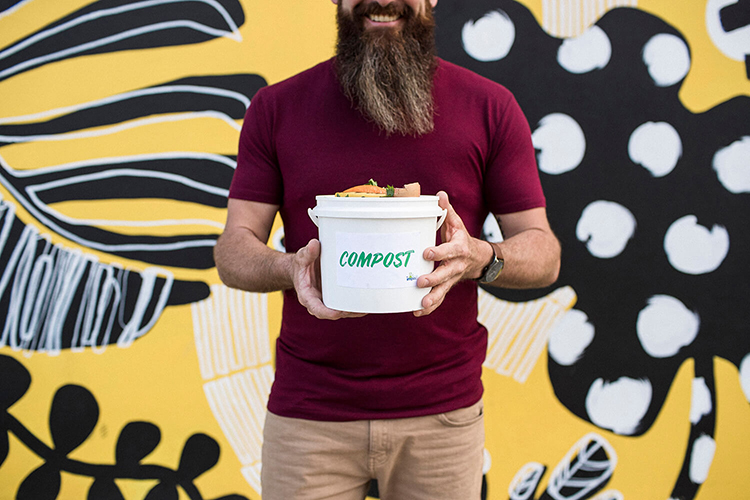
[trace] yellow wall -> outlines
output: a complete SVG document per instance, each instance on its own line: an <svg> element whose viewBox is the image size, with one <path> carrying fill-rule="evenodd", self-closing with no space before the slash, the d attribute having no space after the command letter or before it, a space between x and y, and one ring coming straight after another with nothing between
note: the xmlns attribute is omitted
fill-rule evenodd
<svg viewBox="0 0 750 500"><path fill-rule="evenodd" d="M224 348L238 352L243 334L270 351L279 323L281 296L250 297L257 324L246 332L229 316L227 300L246 301L245 296L226 295L214 268L204 270L162 266L177 279L202 281L214 287L212 296L203 303L167 307L152 330L128 347L109 346L98 351L30 352L3 345L0 354L18 360L31 375L31 388L8 411L39 439L51 446L48 418L54 393L63 385L76 384L87 388L98 401L100 416L92 435L69 457L92 464L113 464L118 433L129 421L151 421L161 429L161 444L142 461L176 469L185 440L197 432L214 437L221 449L221 460L195 482L205 499L236 493L251 499L261 498L252 479L257 474L259 443L241 428L257 424L263 419L257 408L243 407L243 395L220 392L254 384L256 406L268 384L257 381L272 365L272 358L239 361L222 369L221 362L229 358L212 339L224 336ZM271 85L332 55L335 40L334 5L324 0L241 0L246 20L239 30L242 40L216 39L202 43L77 57L48 64L0 81L0 118L25 116L86 102L188 76L241 73L259 74ZM600 429L570 413L557 399L549 382L545 349L531 357L529 373L506 372L498 365L485 367L487 448L493 462L487 474L490 499L508 498L507 488L519 468L532 460L547 464L548 472L563 458L577 440L591 432L599 433L618 451L618 466L605 490L618 490L626 499L661 500L668 498L681 467L690 427L692 364L682 365L656 422L648 432L637 438L620 436ZM235 155L238 129L216 118L202 117L117 129L95 128L88 137L11 144L0 148L3 162L20 172L91 159L172 151L191 151ZM724 57L713 45L703 29L703 2L668 0L640 0L638 7L671 23L689 39L694 63L680 95L687 110L701 112L738 95L750 95L744 64ZM717 449L709 477L696 496L698 500L740 498L750 490L750 478L745 471L750 455L750 409L739 385L736 366L716 358L717 414L716 435ZM174 200L59 201L53 208L70 217L133 220L192 218L223 224L224 210ZM86 0L32 1L0 19L0 49L91 3ZM11 434L9 456L0 467L0 498L12 498L25 477L43 461ZM526 323L513 335L543 338L549 330L529 331L540 317L552 323L575 304L575 292L563 289L560 296L528 307ZM143 272L148 264L79 246L42 225L17 203L17 218L66 248L83 250L104 262ZM84 499L93 479L64 472L60 499ZM156 481L117 480L126 500L142 499ZM166 235L216 230L208 225L152 227L149 234ZM222 334L199 328L211 308L225 320ZM523 1L541 21L543 1ZM518 307L488 297L485 309ZM1 199L13 203L13 193L0 186ZM136 230L110 222L110 227L125 234Z"/></svg>

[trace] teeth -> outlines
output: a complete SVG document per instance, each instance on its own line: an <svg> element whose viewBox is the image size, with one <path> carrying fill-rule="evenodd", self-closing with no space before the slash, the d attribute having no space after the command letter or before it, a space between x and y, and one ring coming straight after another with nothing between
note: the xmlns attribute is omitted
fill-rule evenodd
<svg viewBox="0 0 750 500"><path fill-rule="evenodd" d="M369 17L372 21L377 22L392 22L398 20L399 16L376 15L370 15Z"/></svg>

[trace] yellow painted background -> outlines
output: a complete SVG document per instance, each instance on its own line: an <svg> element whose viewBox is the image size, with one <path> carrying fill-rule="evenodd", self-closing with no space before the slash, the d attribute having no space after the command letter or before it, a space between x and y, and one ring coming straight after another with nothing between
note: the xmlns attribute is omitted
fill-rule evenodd
<svg viewBox="0 0 750 500"><path fill-rule="evenodd" d="M214 437L223 449L218 465L201 476L197 484L206 499L237 492L255 500L261 498L241 475L239 462L207 404L197 360L190 305L168 308L152 331L125 350L112 345L103 353L26 354L2 347L0 353L17 358L32 374L32 385L24 397L11 408L11 413L45 442L51 443L46 419L55 390L69 382L87 387L95 396L100 406L100 421L91 437L70 456L94 463L113 463L117 433L129 421L146 420L160 426L162 442L143 462L177 467L182 446L191 433L202 432ZM254 72L273 84L332 55L335 38L334 5L327 0L243 0L246 22L241 28L242 42L219 39L200 44L82 57L47 65L0 82L0 117L25 115L84 102L186 76ZM632 500L667 500L681 466L688 437L692 371L691 362L681 368L655 425L639 438L618 437L577 418L557 402L548 379L544 353L524 384L486 368L487 447L493 459L488 476L490 499L508 498L507 486L517 470L530 460L542 462L551 470L581 436L596 430L618 450L619 464L606 489L616 489ZM7 146L0 153L16 169L31 169L91 158L176 150L236 154L237 130L213 119L155 125L94 138ZM727 59L713 47L703 28L704 3L699 1L641 0L638 7L661 17L681 31L689 41L694 63L680 93L686 108L698 113L738 94L750 95L744 65ZM740 388L736 367L719 359L716 364L717 409L716 454L709 478L699 491L698 500L722 500L750 495L750 410ZM222 223L224 211L164 200L157 206L145 202L119 201L103 203L61 203L55 208L74 217L92 210L107 214L127 213L146 219L171 213L191 214ZM0 22L0 46L4 46L89 3L84 0L33 1ZM0 468L0 498L11 498L20 482L41 461L11 436L10 456ZM91 480L64 473L60 499L84 499ZM120 487L128 500L141 499L154 483L122 480ZM198 271L173 268L176 278L219 283L215 270ZM269 302L270 337L279 329L280 296L272 293ZM133 269L144 269L144 264L97 253L102 262L115 262ZM523 2L541 19L542 0L527 0ZM36 223L19 205L18 217L29 225ZM76 245L52 233L51 239L73 249ZM4 200L12 197L0 189Z"/></svg>

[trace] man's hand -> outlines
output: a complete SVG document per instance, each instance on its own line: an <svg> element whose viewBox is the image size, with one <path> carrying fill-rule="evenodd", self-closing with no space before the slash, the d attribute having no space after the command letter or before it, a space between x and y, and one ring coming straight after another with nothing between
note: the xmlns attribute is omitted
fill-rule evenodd
<svg viewBox="0 0 750 500"><path fill-rule="evenodd" d="M359 317L365 314L343 312L327 308L322 301L320 273L320 243L315 238L294 254L277 251L265 245L269 237L273 222L279 207L275 205L230 198L228 204L228 216L224 232L218 240L214 250L214 257L220 277L227 286L252 292L261 293L294 288L300 303L307 309L310 314L320 319L338 319L348 317Z"/></svg>
<svg viewBox="0 0 750 500"><path fill-rule="evenodd" d="M463 279L478 277L486 264L492 257L492 249L488 243L473 237L469 234L461 219L450 204L447 193L441 191L437 193L440 207L447 210L447 215L441 230L443 244L425 249L423 256L427 261L440 261L440 265L432 273L418 277L417 284L419 288L433 288L422 300L423 309L414 312L414 316L424 316L429 314L442 304L446 294L456 283Z"/></svg>
<svg viewBox="0 0 750 500"><path fill-rule="evenodd" d="M320 254L321 248L320 243L317 239L313 239L295 254L292 263L292 279L300 304L306 308L310 314L319 319L336 320L342 318L360 317L366 315L361 313L353 313L330 309L323 304L320 274Z"/></svg>

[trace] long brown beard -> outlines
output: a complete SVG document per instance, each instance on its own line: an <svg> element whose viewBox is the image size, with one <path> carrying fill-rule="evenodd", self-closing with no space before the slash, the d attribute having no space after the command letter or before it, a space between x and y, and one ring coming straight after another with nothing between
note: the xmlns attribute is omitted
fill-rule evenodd
<svg viewBox="0 0 750 500"><path fill-rule="evenodd" d="M433 112L432 85L435 62L434 20L429 2L426 0L425 16L421 16L401 2L392 2L384 7L375 2L357 4L352 13L345 13L339 4L337 15L338 35L336 64L339 81L345 94L363 115L374 122L388 135L398 132L404 135L420 135L430 133L434 127ZM404 14L405 23L400 29L383 28L366 30L364 26L364 17L370 13L389 14Z"/></svg>

